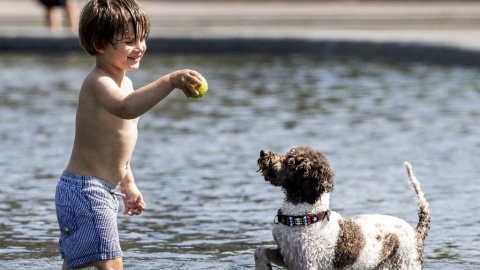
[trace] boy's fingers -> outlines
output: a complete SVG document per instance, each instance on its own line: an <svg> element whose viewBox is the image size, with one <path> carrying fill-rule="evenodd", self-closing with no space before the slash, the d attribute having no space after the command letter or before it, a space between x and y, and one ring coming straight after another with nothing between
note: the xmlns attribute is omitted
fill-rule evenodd
<svg viewBox="0 0 480 270"><path fill-rule="evenodd" d="M196 96L200 93L192 86L190 86L187 88L187 92L195 94L193 95Z"/></svg>
<svg viewBox="0 0 480 270"><path fill-rule="evenodd" d="M190 84L196 84L200 86L202 86L202 81L203 83L202 78L204 77L200 74L196 72L194 73L193 74L193 75L190 80Z"/></svg>
<svg viewBox="0 0 480 270"><path fill-rule="evenodd" d="M188 86L186 87L184 88L186 89L181 89L184 94L187 98L191 98L190 93L191 92L195 91L196 90L191 90Z"/></svg>
<svg viewBox="0 0 480 270"><path fill-rule="evenodd" d="M133 196L131 196L127 202L127 203L132 204L134 204L136 202L136 198Z"/></svg>
<svg viewBox="0 0 480 270"><path fill-rule="evenodd" d="M181 89L184 94L187 98L190 98L189 91L188 89Z"/></svg>
<svg viewBox="0 0 480 270"><path fill-rule="evenodd" d="M133 204L135 204L137 202L142 201L141 196L141 195L134 196L132 195L128 201L128 203Z"/></svg>
<svg viewBox="0 0 480 270"><path fill-rule="evenodd" d="M190 83L192 84L196 84L200 86L202 85L202 81L200 76L200 78L198 77L193 77L193 82Z"/></svg>

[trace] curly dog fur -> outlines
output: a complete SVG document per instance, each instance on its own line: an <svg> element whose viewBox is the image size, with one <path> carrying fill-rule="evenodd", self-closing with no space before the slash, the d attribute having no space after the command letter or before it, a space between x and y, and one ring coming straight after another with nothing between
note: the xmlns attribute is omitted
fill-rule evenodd
<svg viewBox="0 0 480 270"><path fill-rule="evenodd" d="M272 232L277 248L258 247L255 251L255 264L257 270L272 269L272 263L285 268L294 270L341 269L381 269L410 270L423 268L423 253L424 241L428 233L430 220L429 213L429 207L420 188L420 184L413 174L412 168L409 163L405 163L411 186L416 193L417 200L419 207L419 221L416 229L403 220L395 217L383 215L361 215L353 217L343 217L338 213L329 210L329 202L330 194L333 190L333 175L328 160L322 153L307 146L293 147L286 155L262 150L258 160L259 170L263 175L265 180L276 186L281 186L285 194L284 203L279 212L287 216L297 216L316 215L320 213L330 213L327 217L309 225L300 225L288 226L276 221Z"/></svg>

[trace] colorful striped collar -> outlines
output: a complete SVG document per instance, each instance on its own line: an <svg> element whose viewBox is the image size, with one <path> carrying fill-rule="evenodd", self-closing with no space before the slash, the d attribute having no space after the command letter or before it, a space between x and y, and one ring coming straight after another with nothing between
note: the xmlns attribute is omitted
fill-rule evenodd
<svg viewBox="0 0 480 270"><path fill-rule="evenodd" d="M308 226L315 223L319 221L323 221L326 217L328 222L329 221L330 211L328 210L324 211L317 215L311 215L295 216L283 215L283 213L281 209L279 209L275 218L274 223L276 224L280 223L284 224L288 226Z"/></svg>

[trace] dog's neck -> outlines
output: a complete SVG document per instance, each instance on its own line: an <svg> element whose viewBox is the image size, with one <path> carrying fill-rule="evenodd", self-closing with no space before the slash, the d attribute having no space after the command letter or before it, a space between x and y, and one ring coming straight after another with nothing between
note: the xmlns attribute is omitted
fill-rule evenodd
<svg viewBox="0 0 480 270"><path fill-rule="evenodd" d="M318 201L314 204L304 203L294 204L290 202L286 201L284 203L281 209L284 215L304 215L315 214L329 210L329 203L330 193L325 193L320 196L320 197Z"/></svg>

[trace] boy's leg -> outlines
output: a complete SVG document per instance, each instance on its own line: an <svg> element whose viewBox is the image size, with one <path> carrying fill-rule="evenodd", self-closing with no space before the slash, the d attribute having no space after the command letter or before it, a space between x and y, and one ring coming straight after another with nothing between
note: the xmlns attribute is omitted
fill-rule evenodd
<svg viewBox="0 0 480 270"><path fill-rule="evenodd" d="M106 270L122 270L123 268L123 263L122 258L114 258L116 259L107 260L103 260L95 261L72 269L81 269L89 266L93 266L98 269L101 270L105 269ZM68 266L67 268L66 260L64 260L62 268L62 270L69 270Z"/></svg>
<svg viewBox="0 0 480 270"><path fill-rule="evenodd" d="M114 258L116 259L102 260L95 261L91 263L95 268L108 270L112 269L113 270L122 270L123 268L123 263L122 258Z"/></svg>

